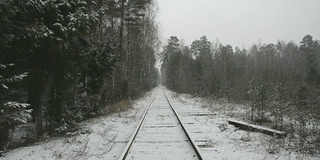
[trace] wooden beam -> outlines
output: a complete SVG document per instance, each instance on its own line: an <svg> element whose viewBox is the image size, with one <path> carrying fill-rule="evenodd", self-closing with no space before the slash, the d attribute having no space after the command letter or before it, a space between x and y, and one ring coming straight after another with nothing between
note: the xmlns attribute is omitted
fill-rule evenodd
<svg viewBox="0 0 320 160"><path fill-rule="evenodd" d="M250 124L245 122L234 120L229 119L228 122L228 124L234 125L235 127L239 127L240 129L252 131L259 132L274 136L274 135L280 137L285 137L287 135L286 132L281 131L260 126L258 125Z"/></svg>

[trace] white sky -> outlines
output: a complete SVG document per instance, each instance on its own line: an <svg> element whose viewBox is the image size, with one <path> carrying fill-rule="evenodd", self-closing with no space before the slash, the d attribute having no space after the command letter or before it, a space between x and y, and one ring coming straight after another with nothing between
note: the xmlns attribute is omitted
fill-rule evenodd
<svg viewBox="0 0 320 160"><path fill-rule="evenodd" d="M163 40L167 40L172 35L177 36L180 40L182 37L187 45L191 44L194 40L198 39L205 34L210 42L218 39L223 44L229 44L234 47L236 46L248 48L254 43L275 43L279 40L292 41L299 44L302 39L305 35L310 34L315 39L320 40L320 0L157 0L160 11L158 18L160 23Z"/></svg>

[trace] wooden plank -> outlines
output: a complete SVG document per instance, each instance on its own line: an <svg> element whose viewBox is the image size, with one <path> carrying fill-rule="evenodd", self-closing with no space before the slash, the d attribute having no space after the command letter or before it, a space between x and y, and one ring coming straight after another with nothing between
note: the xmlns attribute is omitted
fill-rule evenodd
<svg viewBox="0 0 320 160"><path fill-rule="evenodd" d="M203 113L200 112L198 113L189 113L190 116L205 116L216 115L210 112L201 112Z"/></svg>
<svg viewBox="0 0 320 160"><path fill-rule="evenodd" d="M286 136L286 132L281 131L277 130L264 127L258 125L250 124L245 122L234 120L229 119L228 122L228 124L234 125L235 127L239 127L239 128L244 130L255 131L263 133L270 135L275 135L279 137L284 137Z"/></svg>

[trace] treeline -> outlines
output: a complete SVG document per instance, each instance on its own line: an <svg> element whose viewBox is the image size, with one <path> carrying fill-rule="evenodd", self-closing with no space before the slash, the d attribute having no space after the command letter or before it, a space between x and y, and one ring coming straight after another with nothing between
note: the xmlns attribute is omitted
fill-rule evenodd
<svg viewBox="0 0 320 160"><path fill-rule="evenodd" d="M156 3L152 0L12 0L8 1L0 1L0 116L0 145L4 145L8 140L9 128L22 123L26 123L30 116L35 125L39 137L43 132L54 131L62 132L74 126L77 122L93 115L99 114L108 104L123 100L129 100L138 96L145 91L149 90L156 85L158 73L154 66L156 60L154 55L159 45L157 22L155 22L156 10Z"/></svg>
<svg viewBox="0 0 320 160"><path fill-rule="evenodd" d="M318 127L320 116L320 44L318 40L314 40L312 36L306 35L298 45L292 42L287 43L279 40L276 44L253 44L248 50L221 44L220 43L212 44L205 36L192 42L191 46L186 46L180 45L179 39L173 36L168 40L168 44L163 48L162 57L162 81L168 88L178 92L182 92L205 97L212 97L218 99L222 98L229 101L251 105L250 116L251 121L259 122L264 121L271 116L274 117L275 124L274 128L282 129L282 124L284 117L291 117L299 122L301 135L305 134L305 128L311 126Z"/></svg>

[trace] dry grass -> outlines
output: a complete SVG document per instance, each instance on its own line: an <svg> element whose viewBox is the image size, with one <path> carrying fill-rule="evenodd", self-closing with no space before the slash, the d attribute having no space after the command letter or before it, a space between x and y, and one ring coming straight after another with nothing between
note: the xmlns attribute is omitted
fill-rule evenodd
<svg viewBox="0 0 320 160"><path fill-rule="evenodd" d="M119 101L107 106L106 109L106 113L109 114L114 113L118 113L124 111L125 111L132 108L133 107L132 103L129 99L126 99Z"/></svg>

